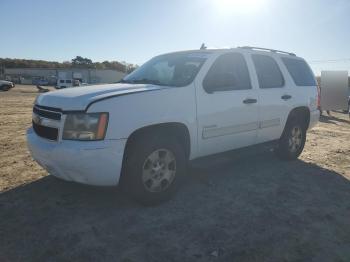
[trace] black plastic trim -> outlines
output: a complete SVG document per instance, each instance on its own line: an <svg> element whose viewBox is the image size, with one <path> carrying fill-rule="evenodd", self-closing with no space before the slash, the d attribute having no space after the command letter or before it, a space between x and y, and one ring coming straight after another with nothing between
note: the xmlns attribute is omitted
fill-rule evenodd
<svg viewBox="0 0 350 262"><path fill-rule="evenodd" d="M59 108L56 108L45 106L36 105L34 106L40 109L47 110L55 112L57 112L61 113L63 111Z"/></svg>
<svg viewBox="0 0 350 262"><path fill-rule="evenodd" d="M56 112L46 110L46 109L39 108L36 106L33 107L33 112L38 115L43 117L55 120L61 120L61 114L62 113L54 111Z"/></svg>
<svg viewBox="0 0 350 262"><path fill-rule="evenodd" d="M57 128L50 127L44 126L39 125L32 121L32 125L34 130L37 135L43 138L45 138L49 140L56 141L58 140L58 134L59 132Z"/></svg>

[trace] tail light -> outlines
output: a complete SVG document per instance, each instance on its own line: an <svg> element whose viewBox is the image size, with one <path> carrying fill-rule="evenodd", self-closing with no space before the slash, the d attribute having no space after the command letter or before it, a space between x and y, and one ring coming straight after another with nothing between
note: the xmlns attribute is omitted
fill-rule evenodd
<svg viewBox="0 0 350 262"><path fill-rule="evenodd" d="M320 111L321 107L321 90L319 84L317 86L317 109L319 109Z"/></svg>

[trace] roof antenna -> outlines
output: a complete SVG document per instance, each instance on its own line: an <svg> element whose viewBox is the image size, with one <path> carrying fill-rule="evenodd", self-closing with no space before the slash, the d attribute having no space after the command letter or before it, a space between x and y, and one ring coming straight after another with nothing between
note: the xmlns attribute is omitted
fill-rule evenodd
<svg viewBox="0 0 350 262"><path fill-rule="evenodd" d="M207 48L203 42L200 48L200 50L204 50L207 49Z"/></svg>

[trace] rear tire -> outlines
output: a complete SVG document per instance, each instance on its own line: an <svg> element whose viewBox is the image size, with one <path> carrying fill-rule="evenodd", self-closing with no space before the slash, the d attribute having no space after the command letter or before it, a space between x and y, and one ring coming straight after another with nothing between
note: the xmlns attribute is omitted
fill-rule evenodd
<svg viewBox="0 0 350 262"><path fill-rule="evenodd" d="M306 127L302 122L295 119L290 119L287 123L284 131L279 141L278 146L276 153L279 158L283 160L293 160L297 159L302 152L305 144L306 138Z"/></svg>
<svg viewBox="0 0 350 262"><path fill-rule="evenodd" d="M155 134L142 135L129 145L126 151L126 156L124 160L124 168L121 183L122 190L138 202L147 205L155 205L167 200L176 192L184 177L186 170L187 162L184 150L180 143L176 139Z"/></svg>

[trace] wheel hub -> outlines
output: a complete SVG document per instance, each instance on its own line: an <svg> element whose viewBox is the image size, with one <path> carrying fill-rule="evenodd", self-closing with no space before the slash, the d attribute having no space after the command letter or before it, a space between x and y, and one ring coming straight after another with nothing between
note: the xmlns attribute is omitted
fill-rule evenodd
<svg viewBox="0 0 350 262"><path fill-rule="evenodd" d="M174 154L170 150L164 149L160 149L151 153L146 159L143 165L142 176L143 183L146 189L151 192L160 192L166 190L170 185L173 181L176 173L176 160Z"/></svg>
<svg viewBox="0 0 350 262"><path fill-rule="evenodd" d="M289 148L291 152L295 152L300 149L300 148L302 144L302 131L300 127L294 127L291 132L291 135L289 139Z"/></svg>

